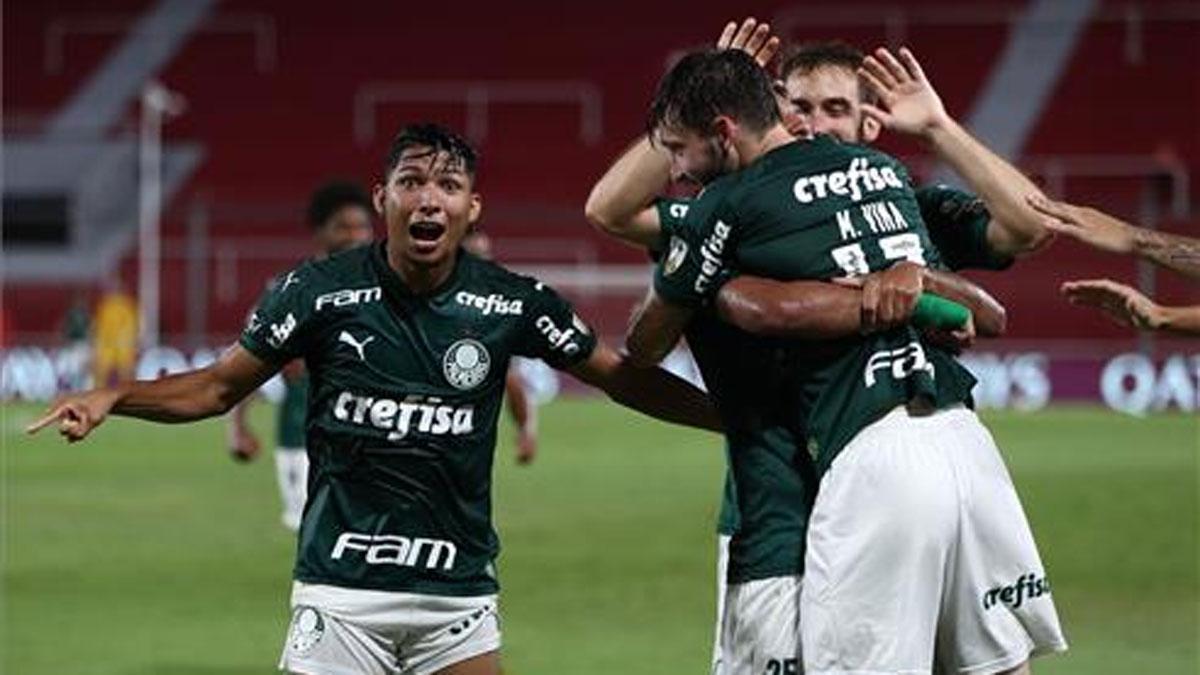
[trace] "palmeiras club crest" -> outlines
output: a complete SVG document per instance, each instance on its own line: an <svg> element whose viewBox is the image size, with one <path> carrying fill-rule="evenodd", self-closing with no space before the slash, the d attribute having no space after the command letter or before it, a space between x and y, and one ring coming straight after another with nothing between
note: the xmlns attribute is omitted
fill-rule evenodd
<svg viewBox="0 0 1200 675"><path fill-rule="evenodd" d="M446 351L443 361L443 372L448 382L456 388L462 390L469 390L479 385L486 377L490 369L491 359L487 350L483 344L473 339L463 339L456 342Z"/></svg>

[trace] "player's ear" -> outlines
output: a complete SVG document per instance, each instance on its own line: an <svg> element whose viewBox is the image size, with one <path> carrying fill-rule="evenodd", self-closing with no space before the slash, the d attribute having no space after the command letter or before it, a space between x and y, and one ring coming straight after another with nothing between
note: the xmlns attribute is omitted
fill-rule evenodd
<svg viewBox="0 0 1200 675"><path fill-rule="evenodd" d="M469 223L474 224L478 221L482 213L482 198L481 193L473 192L471 196L471 203L469 213Z"/></svg>
<svg viewBox="0 0 1200 675"><path fill-rule="evenodd" d="M381 217L384 215L385 187L382 183L376 183L373 188L372 201L377 215Z"/></svg>
<svg viewBox="0 0 1200 675"><path fill-rule="evenodd" d="M725 115L719 115L714 118L712 127L714 135L724 143L731 143L737 126L733 119Z"/></svg>
<svg viewBox="0 0 1200 675"><path fill-rule="evenodd" d="M871 144L877 140L881 131L881 125L876 119L864 114L860 126L860 134L862 143L867 144Z"/></svg>

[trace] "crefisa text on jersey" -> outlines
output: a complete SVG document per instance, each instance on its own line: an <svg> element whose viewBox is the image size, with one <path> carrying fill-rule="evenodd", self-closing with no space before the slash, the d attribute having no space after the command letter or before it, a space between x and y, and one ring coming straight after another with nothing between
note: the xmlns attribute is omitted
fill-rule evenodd
<svg viewBox="0 0 1200 675"><path fill-rule="evenodd" d="M552 318L546 315L540 315L535 322L535 326L543 336L545 336L550 346L561 351L567 355L572 355L578 352L580 348L579 344L571 339L578 334L587 332L586 325L577 317L573 317L573 326L564 330L557 325Z"/></svg>
<svg viewBox="0 0 1200 675"><path fill-rule="evenodd" d="M383 430L390 430L387 437L389 441L403 440L414 430L419 433L439 436L446 435L464 435L473 432L474 405L458 406L447 405L438 397L411 396L399 401L383 397L360 396L344 390L334 402L333 417L341 421Z"/></svg>
<svg viewBox="0 0 1200 675"><path fill-rule="evenodd" d="M835 196L848 197L855 202L860 201L867 193L893 189L901 190L905 187L903 182L891 167L885 166L881 168L872 167L867 159L861 157L852 159L846 170L804 176L798 179L793 187L794 194L798 201L805 204Z"/></svg>
<svg viewBox="0 0 1200 675"><path fill-rule="evenodd" d="M486 316L493 314L518 316L523 314L523 301L519 299L510 299L495 293L483 296L466 291L460 291L455 296L455 301L460 305L476 309Z"/></svg>

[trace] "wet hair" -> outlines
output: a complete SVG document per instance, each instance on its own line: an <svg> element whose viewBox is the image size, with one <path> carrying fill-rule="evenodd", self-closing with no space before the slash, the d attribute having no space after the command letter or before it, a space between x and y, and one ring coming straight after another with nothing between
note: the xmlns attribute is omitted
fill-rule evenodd
<svg viewBox="0 0 1200 675"><path fill-rule="evenodd" d="M431 123L419 123L402 127L393 139L385 161L383 176L386 180L396 168L404 151L410 148L422 146L431 148L434 154L445 152L451 161L459 164L474 182L476 175L479 156L474 147L464 138L443 126Z"/></svg>
<svg viewBox="0 0 1200 675"><path fill-rule="evenodd" d="M313 230L323 227L331 216L344 207L349 206L360 206L369 213L374 209L372 203L366 192L357 184L347 181L338 180L326 183L313 192L310 198L306 214L308 224Z"/></svg>
<svg viewBox="0 0 1200 675"><path fill-rule="evenodd" d="M652 102L647 122L647 131L653 137L654 131L663 126L677 126L709 136L713 119L721 114L730 117L753 131L765 131L782 118L773 92L771 79L752 57L740 50L719 50L709 50L689 53L674 65L661 79Z"/></svg>
<svg viewBox="0 0 1200 675"><path fill-rule="evenodd" d="M841 41L827 41L802 43L791 51L784 59L780 68L780 79L785 82L794 73L807 74L819 69L829 67L846 69L857 80L857 71L866 56L857 47ZM858 82L860 102L874 102L874 97L869 88Z"/></svg>

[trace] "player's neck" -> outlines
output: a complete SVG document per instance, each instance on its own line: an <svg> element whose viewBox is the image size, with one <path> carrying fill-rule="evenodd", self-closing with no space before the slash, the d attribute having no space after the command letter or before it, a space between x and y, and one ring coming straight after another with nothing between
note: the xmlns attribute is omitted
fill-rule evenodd
<svg viewBox="0 0 1200 675"><path fill-rule="evenodd" d="M404 257L402 253L392 250L389 245L387 252L387 263L413 295L428 295L437 289L448 280L453 272L458 256L457 250L435 265L429 266L416 264Z"/></svg>
<svg viewBox="0 0 1200 675"><path fill-rule="evenodd" d="M795 139L782 124L777 123L767 130L759 139L748 139L743 143L739 145L738 150L741 168L748 166L770 151L794 141Z"/></svg>

